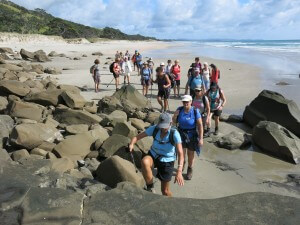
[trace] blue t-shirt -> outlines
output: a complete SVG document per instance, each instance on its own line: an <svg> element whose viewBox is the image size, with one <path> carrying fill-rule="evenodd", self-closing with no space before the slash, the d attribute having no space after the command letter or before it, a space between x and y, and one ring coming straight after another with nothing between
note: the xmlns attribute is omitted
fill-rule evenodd
<svg viewBox="0 0 300 225"><path fill-rule="evenodd" d="M188 83L190 87L190 89L194 90L197 86L201 86L203 85L203 81L200 75L197 75L199 76L193 78L193 76L190 76L188 82Z"/></svg>
<svg viewBox="0 0 300 225"><path fill-rule="evenodd" d="M171 162L176 160L176 154L175 156L176 147L171 144L169 140L169 136L171 131L171 128L166 135L162 140L160 136L161 132L160 129L159 129L153 141L153 143L150 150L151 154L156 158L156 157L160 157L160 161L163 162ZM177 129L174 133L174 140L176 146L178 143L182 143L180 135ZM145 132L148 136L152 136L156 125L152 126L151 126L145 130Z"/></svg>
<svg viewBox="0 0 300 225"><path fill-rule="evenodd" d="M176 110L179 110L178 121L180 130L181 129L188 130L195 129L197 124L196 120L197 121L200 117L201 119L201 113L200 115L199 109L195 109L196 111L196 119L195 116L194 108L193 105L188 113L185 113L184 109L181 107L180 107Z"/></svg>
<svg viewBox="0 0 300 225"><path fill-rule="evenodd" d="M137 55L136 58L137 63L140 64L142 63L142 55Z"/></svg>
<svg viewBox="0 0 300 225"><path fill-rule="evenodd" d="M141 71L142 78L146 79L147 80L151 79L150 78L151 73L151 69L149 68L143 68Z"/></svg>

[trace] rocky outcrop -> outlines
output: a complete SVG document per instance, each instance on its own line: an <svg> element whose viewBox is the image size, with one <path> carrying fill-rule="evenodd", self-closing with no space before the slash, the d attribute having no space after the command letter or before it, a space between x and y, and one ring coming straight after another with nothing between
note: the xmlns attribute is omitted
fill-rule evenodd
<svg viewBox="0 0 300 225"><path fill-rule="evenodd" d="M100 150L99 151L99 156L107 158L113 156L118 150L123 149L125 148L123 147L127 147L130 142L130 139L127 137L121 135L115 134L111 136L106 140L105 140Z"/></svg>
<svg viewBox="0 0 300 225"><path fill-rule="evenodd" d="M25 97L24 100L29 102L33 102L44 106L48 106L53 105L51 106L56 106L61 103L63 103L63 99L62 99L61 95L63 91L58 89L54 89L56 90L48 90L30 94Z"/></svg>
<svg viewBox="0 0 300 225"><path fill-rule="evenodd" d="M253 100L246 108L244 112L243 117L246 123L253 127L261 121L265 120L274 122L279 124L285 127L299 137L300 137L300 111L295 102L291 100L286 99L280 94L272 91L264 90L258 96L258 97Z"/></svg>
<svg viewBox="0 0 300 225"><path fill-rule="evenodd" d="M50 60L47 56L45 52L43 50L39 50L35 52L31 52L24 50L26 49L21 49L20 54L23 59L32 61L43 62L51 61Z"/></svg>
<svg viewBox="0 0 300 225"><path fill-rule="evenodd" d="M26 96L30 91L30 87L25 84L21 82L14 80L4 80L0 81L0 95L3 96L9 95L11 94L16 95L22 97Z"/></svg>
<svg viewBox="0 0 300 225"><path fill-rule="evenodd" d="M292 163L299 164L300 162L300 139L286 128L280 125L273 122L265 121L261 121L254 127L253 134L253 139L254 143L260 147L263 151L269 154Z"/></svg>
<svg viewBox="0 0 300 225"><path fill-rule="evenodd" d="M71 92L72 91L64 91L61 95L61 96L68 107L69 107L73 109L82 109L84 106L86 102L86 101L80 94Z"/></svg>
<svg viewBox="0 0 300 225"><path fill-rule="evenodd" d="M234 131L230 133L219 138L216 143L219 147L224 148L229 150L242 149L246 147L251 145L251 141L247 134L239 132Z"/></svg>
<svg viewBox="0 0 300 225"><path fill-rule="evenodd" d="M117 122L112 132L113 135L116 134L122 135L126 137L132 138L138 134L137 129L134 127L128 122Z"/></svg>
<svg viewBox="0 0 300 225"><path fill-rule="evenodd" d="M14 126L14 121L10 116L6 115L0 115L0 148L2 148L5 143L6 143L9 136Z"/></svg>

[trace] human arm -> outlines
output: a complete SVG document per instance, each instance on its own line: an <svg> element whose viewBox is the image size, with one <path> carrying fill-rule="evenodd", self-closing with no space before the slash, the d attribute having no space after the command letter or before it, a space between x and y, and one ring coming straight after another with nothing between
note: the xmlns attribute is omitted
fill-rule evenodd
<svg viewBox="0 0 300 225"><path fill-rule="evenodd" d="M177 143L176 146L177 151L178 155L178 167L175 178L174 183L178 183L178 185L183 186L184 184L184 182L182 174L184 159L184 157L182 145L181 143Z"/></svg>
<svg viewBox="0 0 300 225"><path fill-rule="evenodd" d="M205 102L207 111L206 124L208 125L210 113L210 106L208 98L205 96Z"/></svg>
<svg viewBox="0 0 300 225"><path fill-rule="evenodd" d="M131 152L133 150L134 146L137 142L138 141L143 138L149 136L144 132L141 133L131 139L131 141L129 145L129 151Z"/></svg>
<svg viewBox="0 0 300 225"><path fill-rule="evenodd" d="M222 103L218 109L221 110L222 110L225 105L227 101L223 91L224 90L220 90L220 97L222 101Z"/></svg>
<svg viewBox="0 0 300 225"><path fill-rule="evenodd" d="M197 121L197 125L199 137L199 144L198 142L199 146L203 146L203 131L202 118L200 117Z"/></svg>
<svg viewBox="0 0 300 225"><path fill-rule="evenodd" d="M172 118L173 124L175 126L176 126L177 120L177 118L179 114L179 110L176 110Z"/></svg>
<svg viewBox="0 0 300 225"><path fill-rule="evenodd" d="M162 86L165 88L165 89L171 86L171 82L168 76L169 75L165 75L165 80L166 78L167 84Z"/></svg>

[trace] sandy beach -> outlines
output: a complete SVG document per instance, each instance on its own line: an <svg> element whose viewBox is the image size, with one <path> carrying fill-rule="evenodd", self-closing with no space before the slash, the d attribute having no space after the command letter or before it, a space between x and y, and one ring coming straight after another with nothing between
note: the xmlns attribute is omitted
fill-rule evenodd
<svg viewBox="0 0 300 225"><path fill-rule="evenodd" d="M300 198L300 190L285 184L287 173L300 173L300 167L252 150L242 150L230 151L218 148L206 138L201 156L196 159L193 179L186 182L184 188L172 184L171 189L175 197L182 197L208 199L249 192L267 192ZM22 48L31 51L42 49L47 53L54 51L65 54L72 59L61 57L54 57L51 62L44 63L43 65L56 67L63 70L62 75L52 75L62 84L69 84L81 87L87 87L88 91L80 92L86 99L97 101L103 97L114 94L115 88L112 82L112 75L108 70L111 60L106 58L113 58L116 51L122 51L124 54L127 49L132 54L137 48L145 58L152 57L156 66L168 59L179 59L182 71L181 78L181 94L184 94L184 87L187 81L187 72L190 65L194 60L195 54L187 52L176 54L168 54L164 57L156 57L155 51L162 51L167 52L169 48L177 47L175 43L153 41L149 42L105 41L94 43L70 44L53 39L46 41L28 41L18 42L7 39L0 42L0 47L9 47L18 52ZM224 109L226 113L242 114L244 109L263 89L263 82L260 76L262 69L251 65L229 61L215 59L207 57L201 57L201 62L215 63L221 71L220 85L224 92L228 101ZM101 84L99 93L94 93L94 84L89 69L96 58L100 58L101 72ZM250 128L235 124L221 123L221 135L233 130L251 132ZM154 108L160 109L156 100L157 86L153 85L149 98ZM134 71L131 77L131 82L137 89L141 91L140 78ZM169 101L171 113L175 111L177 107L181 106L181 101L172 97ZM92 52L103 52L103 56L92 56ZM157 193L160 193L160 186L158 181L155 186ZM71 60L75 57L80 57L80 60ZM123 77L119 81L123 84ZM82 57L85 53L86 57Z"/></svg>

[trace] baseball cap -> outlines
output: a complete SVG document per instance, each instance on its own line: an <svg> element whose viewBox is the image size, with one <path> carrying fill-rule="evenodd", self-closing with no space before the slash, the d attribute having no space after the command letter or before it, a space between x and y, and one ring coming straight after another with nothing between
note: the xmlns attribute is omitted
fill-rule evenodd
<svg viewBox="0 0 300 225"><path fill-rule="evenodd" d="M201 91L202 89L202 87L201 86L197 86L193 89L196 90L197 90Z"/></svg>
<svg viewBox="0 0 300 225"><path fill-rule="evenodd" d="M181 100L183 102L192 101L192 97L189 95L184 95Z"/></svg>
<svg viewBox="0 0 300 225"><path fill-rule="evenodd" d="M170 114L166 113L162 113L161 115L160 113L159 120L157 126L159 128L169 128L171 124L172 120L172 118Z"/></svg>
<svg viewBox="0 0 300 225"><path fill-rule="evenodd" d="M162 63L161 61L160 66L164 66L165 65L163 61Z"/></svg>

